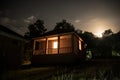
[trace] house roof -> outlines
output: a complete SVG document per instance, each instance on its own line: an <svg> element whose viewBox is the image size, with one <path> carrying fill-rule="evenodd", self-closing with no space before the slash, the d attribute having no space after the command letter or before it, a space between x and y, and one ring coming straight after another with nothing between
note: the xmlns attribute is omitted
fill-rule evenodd
<svg viewBox="0 0 120 80"><path fill-rule="evenodd" d="M40 36L33 38L34 39L38 39L43 37L56 35L63 34L73 33L83 41L80 37L80 36L77 35L75 31L65 30L53 30L48 32L47 32L44 34Z"/></svg>
<svg viewBox="0 0 120 80"><path fill-rule="evenodd" d="M54 30L47 32L44 34L40 36L33 38L34 40L37 39L49 36L54 36L52 35L56 36L55 35L63 34L67 34L74 33L74 35L75 35L82 41L83 41L81 37L78 35L77 34L75 31L65 30Z"/></svg>
<svg viewBox="0 0 120 80"><path fill-rule="evenodd" d="M25 38L21 35L17 33L6 27L2 25L0 25L0 35L3 35L8 37L12 37L12 39L14 35L14 39L16 36L16 38L20 38L23 39Z"/></svg>
<svg viewBox="0 0 120 80"><path fill-rule="evenodd" d="M66 33L73 32L75 31L65 30L53 30L48 32L47 32L41 36L38 37L40 37L53 35L57 34Z"/></svg>

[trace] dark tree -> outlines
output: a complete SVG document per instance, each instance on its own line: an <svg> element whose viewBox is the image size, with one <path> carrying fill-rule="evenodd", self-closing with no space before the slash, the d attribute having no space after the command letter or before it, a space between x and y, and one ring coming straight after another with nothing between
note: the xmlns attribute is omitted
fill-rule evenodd
<svg viewBox="0 0 120 80"><path fill-rule="evenodd" d="M30 31L25 33L25 37L30 38L36 37L44 34L47 29L46 29L44 25L44 21L40 20L38 20L33 24L29 25L28 28L28 29Z"/></svg>
<svg viewBox="0 0 120 80"><path fill-rule="evenodd" d="M56 23L56 25L54 29L55 30L65 30L74 31L75 30L73 25L70 23L66 22L66 20L62 20L62 22Z"/></svg>
<svg viewBox="0 0 120 80"><path fill-rule="evenodd" d="M37 30L38 28L38 32L41 34L44 34L47 29L46 29L44 25L44 21L42 20L37 20L34 24L34 25L36 28Z"/></svg>
<svg viewBox="0 0 120 80"><path fill-rule="evenodd" d="M111 44L113 49L117 54L115 54L120 56L120 30L119 32L113 35L112 36L113 39L111 43L113 44Z"/></svg>
<svg viewBox="0 0 120 80"><path fill-rule="evenodd" d="M74 31L76 32L76 33L80 35L82 35L83 31L79 29L78 29Z"/></svg>
<svg viewBox="0 0 120 80"><path fill-rule="evenodd" d="M38 31L34 25L32 24L28 26L28 27L30 34L31 37L38 36Z"/></svg>
<svg viewBox="0 0 120 80"><path fill-rule="evenodd" d="M106 37L111 35L112 34L113 34L112 30L110 29L106 30L105 30L102 35L104 36L102 37Z"/></svg>
<svg viewBox="0 0 120 80"><path fill-rule="evenodd" d="M93 48L95 44L95 36L92 34L94 33L88 32L87 31L83 33L81 37L82 37L85 42L87 43L88 47L89 48Z"/></svg>

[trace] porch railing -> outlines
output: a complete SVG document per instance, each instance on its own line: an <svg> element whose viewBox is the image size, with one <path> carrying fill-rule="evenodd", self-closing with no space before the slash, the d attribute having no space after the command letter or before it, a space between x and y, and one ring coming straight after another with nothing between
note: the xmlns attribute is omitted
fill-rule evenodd
<svg viewBox="0 0 120 80"><path fill-rule="evenodd" d="M59 48L59 49L58 48L39 49L39 50L36 50L34 51L34 55L44 55L44 54L58 54L58 52L59 52L59 54L63 54L63 53L71 53L72 52L72 47L63 47L63 48ZM59 51L58 51L59 50Z"/></svg>

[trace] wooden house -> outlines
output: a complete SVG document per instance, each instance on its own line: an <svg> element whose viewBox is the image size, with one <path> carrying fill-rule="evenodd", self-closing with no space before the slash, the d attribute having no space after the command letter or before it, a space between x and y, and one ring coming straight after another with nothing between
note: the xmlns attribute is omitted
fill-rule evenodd
<svg viewBox="0 0 120 80"><path fill-rule="evenodd" d="M4 68L13 68L17 67L21 65L21 61L22 55L24 52L24 44L26 41L23 36L20 35L13 31L9 29L4 26L0 25L0 63L1 65L0 66Z"/></svg>
<svg viewBox="0 0 120 80"><path fill-rule="evenodd" d="M64 31L66 32L60 31L52 31L50 32L49 32L40 37L34 38L33 54L32 60L32 64L67 64L71 63L80 62L84 57L85 59L85 51L84 53L86 45L82 39L82 38L78 36L75 32L68 32Z"/></svg>

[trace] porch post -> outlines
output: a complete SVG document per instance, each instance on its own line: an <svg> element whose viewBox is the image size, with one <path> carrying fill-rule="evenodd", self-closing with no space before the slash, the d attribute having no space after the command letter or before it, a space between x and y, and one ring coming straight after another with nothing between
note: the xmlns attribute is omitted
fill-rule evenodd
<svg viewBox="0 0 120 80"><path fill-rule="evenodd" d="M45 54L48 54L48 38L46 36L46 49L45 47L46 50Z"/></svg>
<svg viewBox="0 0 120 80"><path fill-rule="evenodd" d="M74 52L74 33L72 33L72 42L71 40L72 46L72 55Z"/></svg>
<svg viewBox="0 0 120 80"><path fill-rule="evenodd" d="M35 55L35 47L36 43L35 42L37 41L33 40L33 55Z"/></svg>
<svg viewBox="0 0 120 80"><path fill-rule="evenodd" d="M58 53L59 55L60 43L60 35L58 35Z"/></svg>

